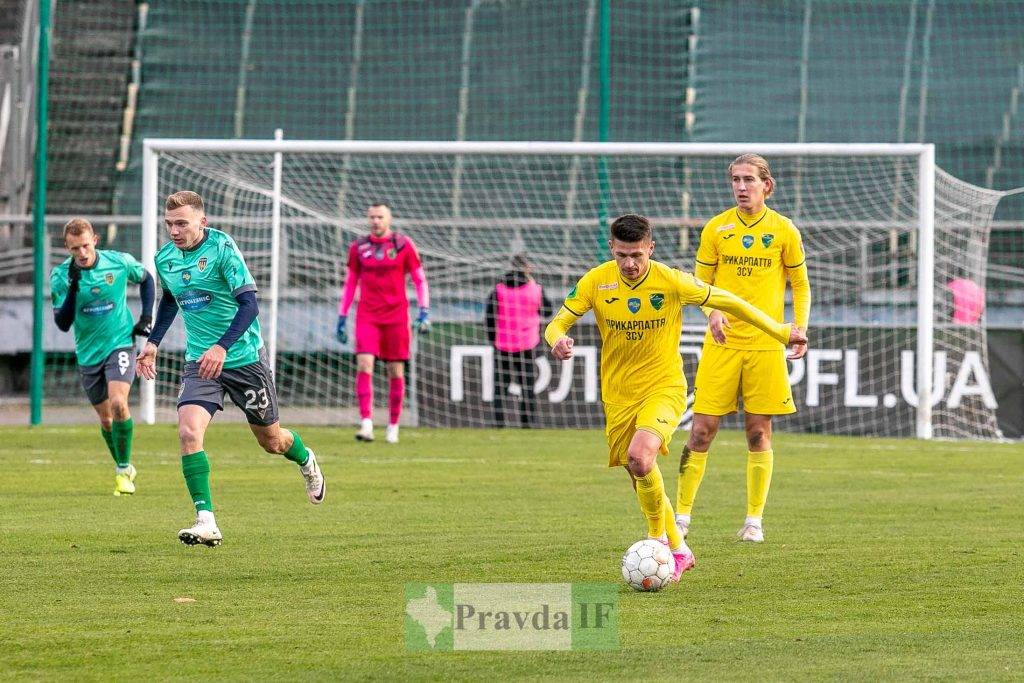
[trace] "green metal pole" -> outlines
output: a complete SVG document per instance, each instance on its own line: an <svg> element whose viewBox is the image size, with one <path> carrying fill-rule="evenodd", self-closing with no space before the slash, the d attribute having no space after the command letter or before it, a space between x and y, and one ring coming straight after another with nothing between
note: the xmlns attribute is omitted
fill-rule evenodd
<svg viewBox="0 0 1024 683"><path fill-rule="evenodd" d="M31 360L30 397L30 423L35 426L41 423L45 356L43 350L43 320L45 261L47 250L47 236L45 222L47 163L48 82L51 0L43 0L40 5L37 77L37 108L33 219L34 270L33 325L33 344Z"/></svg>
<svg viewBox="0 0 1024 683"><path fill-rule="evenodd" d="M601 0L599 16L599 113L598 138L600 142L607 142L609 138L610 102L610 54L611 32L611 0ZM598 158L598 178L600 194L599 205L599 217L598 252L599 258L606 258L609 253L607 247L608 211L610 192L607 163L607 159L603 156Z"/></svg>

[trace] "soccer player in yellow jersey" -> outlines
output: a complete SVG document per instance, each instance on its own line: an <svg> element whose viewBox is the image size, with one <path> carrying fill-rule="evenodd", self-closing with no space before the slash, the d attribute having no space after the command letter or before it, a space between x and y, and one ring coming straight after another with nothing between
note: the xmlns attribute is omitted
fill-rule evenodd
<svg viewBox="0 0 1024 683"><path fill-rule="evenodd" d="M675 559L674 581L694 565L694 557L673 521L673 513L655 457L668 453L668 445L686 407L686 382L678 349L681 331L681 309L684 304L703 305L722 310L761 329L781 343L802 343L807 340L792 326L780 323L727 291L706 284L691 275L649 259L655 246L649 221L643 216L627 214L612 222L609 246L613 259L588 271L569 293L562 307L545 330L545 338L557 360L564 360L572 357L574 341L566 332L589 310L593 309L602 340L601 367L601 391L605 409L609 467L624 466L630 474L643 513L647 520L649 537L667 541Z"/></svg>
<svg viewBox="0 0 1024 683"><path fill-rule="evenodd" d="M677 494L676 523L685 536L688 531L693 503L706 466L708 450L718 430L721 416L738 411L737 397L742 394L747 444L747 517L737 536L743 541L763 542L762 518L773 470L772 416L795 412L788 376L785 349L779 341L712 304L702 308L708 316L708 328L694 384L694 417L688 444L683 448ZM781 322L783 318L786 280L790 280L796 326L805 337L810 310L810 290L801 235L791 221L764 204L776 187L766 159L756 154L744 154L730 163L729 170L736 206L712 218L703 228L696 257L695 275L704 281L726 288ZM800 359L807 351L806 339L794 345L787 358Z"/></svg>

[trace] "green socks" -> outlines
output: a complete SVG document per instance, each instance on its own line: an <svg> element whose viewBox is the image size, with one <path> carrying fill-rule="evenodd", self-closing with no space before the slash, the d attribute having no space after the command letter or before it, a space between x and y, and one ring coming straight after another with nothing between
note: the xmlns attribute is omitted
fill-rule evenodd
<svg viewBox="0 0 1024 683"><path fill-rule="evenodd" d="M195 453L184 455L181 460L182 470L188 490L197 511L204 510L212 513L213 509L209 482L210 466L205 451L200 451Z"/></svg>
<svg viewBox="0 0 1024 683"><path fill-rule="evenodd" d="M101 434L116 465L120 468L126 468L131 462L131 455L133 439L134 421L130 418L123 422L112 421L112 431L107 431L101 427Z"/></svg>
<svg viewBox="0 0 1024 683"><path fill-rule="evenodd" d="M111 456L117 464L118 458L115 447L112 432L106 430L101 427L101 434L107 446Z"/></svg>
<svg viewBox="0 0 1024 683"><path fill-rule="evenodd" d="M113 454L118 467L126 467L130 464L133 438L133 428L134 424L132 419L129 418L123 422L114 421L112 424L111 439L113 444Z"/></svg>
<svg viewBox="0 0 1024 683"><path fill-rule="evenodd" d="M285 458L296 463L301 467L307 464L309 456L301 438L297 432L291 431L293 438L293 443L289 449L283 454Z"/></svg>

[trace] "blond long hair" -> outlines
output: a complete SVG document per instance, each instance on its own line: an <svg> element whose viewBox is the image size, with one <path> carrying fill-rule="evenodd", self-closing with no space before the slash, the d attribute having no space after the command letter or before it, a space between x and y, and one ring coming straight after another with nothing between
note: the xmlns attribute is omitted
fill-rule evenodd
<svg viewBox="0 0 1024 683"><path fill-rule="evenodd" d="M771 173L768 162L765 158L760 155L752 153L747 153L741 155L731 162L727 170L731 176L734 166L742 164L749 164L753 166L757 169L759 178L766 183L765 199L769 198L775 190L776 182Z"/></svg>

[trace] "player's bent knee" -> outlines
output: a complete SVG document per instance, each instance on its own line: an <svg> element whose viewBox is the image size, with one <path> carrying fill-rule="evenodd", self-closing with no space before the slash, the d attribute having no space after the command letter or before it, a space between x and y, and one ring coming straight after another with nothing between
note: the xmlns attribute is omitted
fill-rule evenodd
<svg viewBox="0 0 1024 683"><path fill-rule="evenodd" d="M627 456L627 468L634 477L641 477L645 476L652 470L654 459L651 457L647 457L646 453L640 452L640 450L634 451L631 449Z"/></svg>

